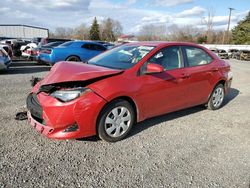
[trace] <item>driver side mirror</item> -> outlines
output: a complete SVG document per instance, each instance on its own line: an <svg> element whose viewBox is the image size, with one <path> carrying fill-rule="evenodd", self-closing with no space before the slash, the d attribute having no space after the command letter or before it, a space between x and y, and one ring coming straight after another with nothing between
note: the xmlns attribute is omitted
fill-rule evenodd
<svg viewBox="0 0 250 188"><path fill-rule="evenodd" d="M164 72L164 68L160 65L154 63L150 63L148 64L147 64L145 73L148 74L159 73Z"/></svg>

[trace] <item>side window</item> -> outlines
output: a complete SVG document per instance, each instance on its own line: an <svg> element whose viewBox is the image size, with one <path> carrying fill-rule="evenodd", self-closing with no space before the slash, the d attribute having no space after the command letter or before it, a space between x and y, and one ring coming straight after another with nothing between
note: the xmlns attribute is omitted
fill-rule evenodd
<svg viewBox="0 0 250 188"><path fill-rule="evenodd" d="M208 53L203 50L199 48L193 47L186 47L188 46L184 47L186 53L188 66L195 66L209 64L213 60L212 58Z"/></svg>
<svg viewBox="0 0 250 188"><path fill-rule="evenodd" d="M179 46L171 46L173 47L168 47L164 48L159 51L153 56L148 60L148 63L153 63L158 64L162 66L163 66L164 70L170 70L179 68L183 67L181 55L181 51Z"/></svg>
<svg viewBox="0 0 250 188"><path fill-rule="evenodd" d="M81 48L84 48L90 50L90 48L89 44L85 44L81 46L83 47Z"/></svg>
<svg viewBox="0 0 250 188"><path fill-rule="evenodd" d="M106 49L104 46L100 45L95 45L95 49L98 51L105 51Z"/></svg>
<svg viewBox="0 0 250 188"><path fill-rule="evenodd" d="M91 44L87 43L88 44L85 44L81 47L89 50L104 51L106 50L106 48L100 45L95 44Z"/></svg>
<svg viewBox="0 0 250 188"><path fill-rule="evenodd" d="M94 44L91 44L87 43L82 46L82 47L88 50L95 50L95 48Z"/></svg>

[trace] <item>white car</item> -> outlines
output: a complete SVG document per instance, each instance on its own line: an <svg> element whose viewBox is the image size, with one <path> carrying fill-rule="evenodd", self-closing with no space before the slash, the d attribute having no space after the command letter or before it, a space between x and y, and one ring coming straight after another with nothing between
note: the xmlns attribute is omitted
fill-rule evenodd
<svg viewBox="0 0 250 188"><path fill-rule="evenodd" d="M6 51L0 46L0 70L7 69L8 69L11 63L12 63L11 59Z"/></svg>
<svg viewBox="0 0 250 188"><path fill-rule="evenodd" d="M37 48L37 44L35 43L30 43L28 44L23 46L22 45L20 49L22 53L22 57L29 59L31 58L32 54L32 50L33 48Z"/></svg>

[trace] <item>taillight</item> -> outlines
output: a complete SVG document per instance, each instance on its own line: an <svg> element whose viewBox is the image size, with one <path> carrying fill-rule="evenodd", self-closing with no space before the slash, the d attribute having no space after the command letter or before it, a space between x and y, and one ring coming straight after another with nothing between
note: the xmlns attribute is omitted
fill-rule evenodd
<svg viewBox="0 0 250 188"><path fill-rule="evenodd" d="M47 49L45 50L43 50L42 53L51 54L51 50Z"/></svg>
<svg viewBox="0 0 250 188"><path fill-rule="evenodd" d="M27 50L24 52L31 55L32 53L32 51L31 50Z"/></svg>
<svg viewBox="0 0 250 188"><path fill-rule="evenodd" d="M31 55L37 55L38 50L37 52L37 50L32 50L31 53Z"/></svg>

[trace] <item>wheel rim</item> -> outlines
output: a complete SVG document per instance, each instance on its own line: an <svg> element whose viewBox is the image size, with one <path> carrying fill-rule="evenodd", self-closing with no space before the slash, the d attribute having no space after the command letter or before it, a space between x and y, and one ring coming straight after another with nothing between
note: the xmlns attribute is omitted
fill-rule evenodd
<svg viewBox="0 0 250 188"><path fill-rule="evenodd" d="M108 135L112 137L119 137L126 133L131 124L131 114L129 110L125 107L121 106L115 108L110 111L105 120L105 130Z"/></svg>
<svg viewBox="0 0 250 188"><path fill-rule="evenodd" d="M223 88L219 87L217 88L216 88L214 92L212 98L213 96L213 100L212 101L215 108L219 107L222 103L223 101L224 96L224 92Z"/></svg>

